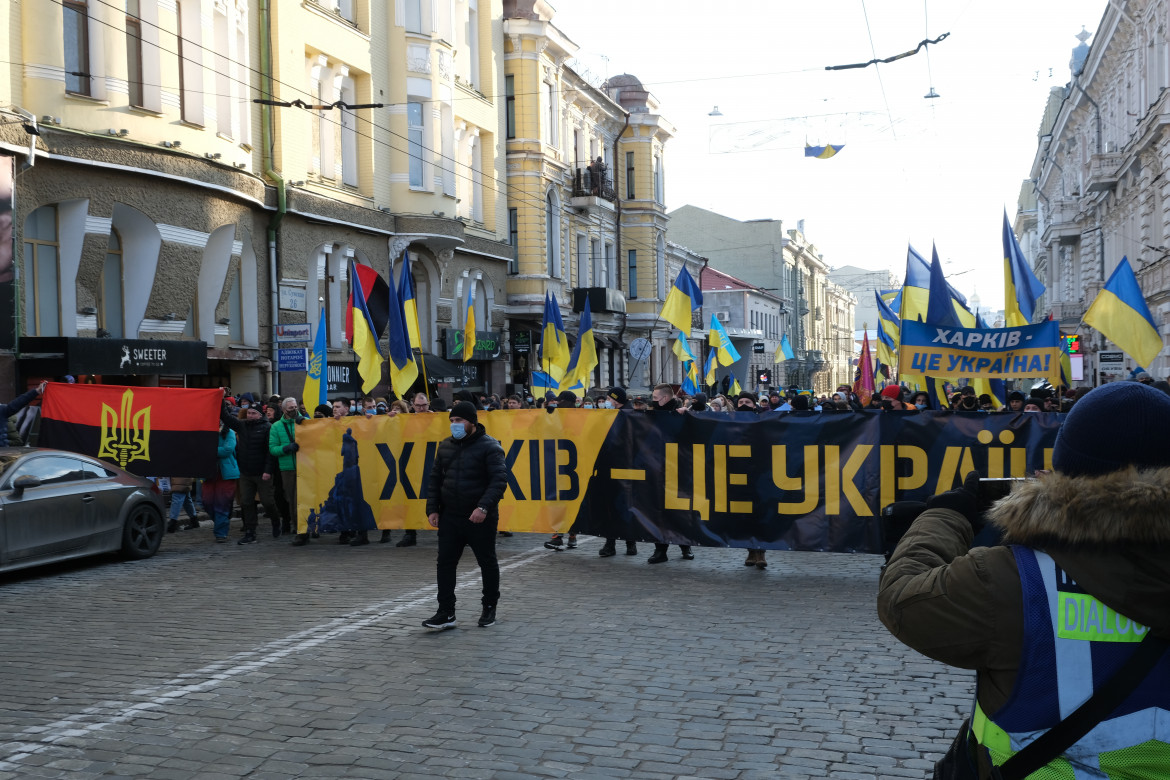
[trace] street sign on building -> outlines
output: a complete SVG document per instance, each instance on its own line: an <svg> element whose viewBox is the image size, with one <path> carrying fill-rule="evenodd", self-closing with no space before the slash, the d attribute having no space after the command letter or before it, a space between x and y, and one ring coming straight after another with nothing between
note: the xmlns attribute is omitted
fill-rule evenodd
<svg viewBox="0 0 1170 780"><path fill-rule="evenodd" d="M277 351L277 370L280 372L308 372L308 348L279 348Z"/></svg>
<svg viewBox="0 0 1170 780"><path fill-rule="evenodd" d="M283 310L288 310L302 312L306 311L306 290L302 287L294 287L282 285L279 288L279 308Z"/></svg>

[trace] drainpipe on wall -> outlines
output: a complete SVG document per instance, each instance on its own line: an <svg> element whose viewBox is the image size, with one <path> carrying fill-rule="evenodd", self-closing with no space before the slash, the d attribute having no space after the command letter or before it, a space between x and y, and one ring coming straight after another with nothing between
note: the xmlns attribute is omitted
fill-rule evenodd
<svg viewBox="0 0 1170 780"><path fill-rule="evenodd" d="M615 179L614 191L615 195L615 210L616 214L615 221L615 266L617 287L620 291L622 272L622 253L621 224L622 210L620 192ZM626 111L625 124L615 139L614 148L614 164L615 170L620 159L618 150L620 141L629 126L630 113ZM627 313L623 312L621 329L619 333L619 341L624 342L624 335L627 329ZM624 369L622 375L625 380Z"/></svg>
<svg viewBox="0 0 1170 780"><path fill-rule="evenodd" d="M275 329L279 311L278 285L277 241L278 229L287 210L286 183L282 175L274 167L274 150L275 132L273 107L262 103L262 164L264 176L275 184L277 191L277 211L270 219L267 232L270 290L271 329L269 335L271 340L270 357L270 382L273 393L279 394L279 374L276 369L277 359L277 348ZM263 97L268 100L274 100L273 87L271 40L272 18L268 0L260 0L259 7L261 20L260 53L264 86Z"/></svg>

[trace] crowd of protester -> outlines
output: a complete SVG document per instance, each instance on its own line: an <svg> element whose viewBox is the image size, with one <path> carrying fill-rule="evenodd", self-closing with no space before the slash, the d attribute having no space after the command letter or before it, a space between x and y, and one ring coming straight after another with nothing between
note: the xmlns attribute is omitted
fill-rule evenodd
<svg viewBox="0 0 1170 780"><path fill-rule="evenodd" d="M504 395L457 390L450 402L418 391L404 399L371 396L337 399L309 410L296 399L247 393L233 395L226 389L220 429L219 474L213 479L201 481L179 478L161 481L170 494L169 532L200 527L195 500L212 522L215 541L226 543L233 509L238 506L244 529L238 544L254 544L258 539L259 506L270 523L272 538L294 533L293 545L306 545L316 534L310 531L299 534L293 510L296 505L296 427L305 420L447 412L451 404L466 403L483 412L529 409L616 409L655 412L763 415L934 411L931 394L890 383L864 402L848 385L839 385L833 393L815 394L795 388L729 394L682 393L674 386L660 383L648 395L631 395L621 386L582 395L569 391L539 395L521 393ZM1008 394L1006 404L1000 406L987 394L976 394L970 386L954 391L943 410L977 413L1066 412L1087 389L1067 390L1041 385L1026 394L1018 389ZM575 533L554 534L544 545L553 550L573 549L578 545ZM360 546L371 542L366 531L339 534L339 543ZM749 550L744 566L766 568L765 550ZM668 545L657 543L648 563L668 561ZM401 548L417 545L417 530L407 529L396 544ZM1170 392L1170 385L1141 374L1136 381ZM603 557L617 555L616 539L607 539L598 553ZM636 541L625 541L625 554L637 555ZM682 560L694 559L690 546L679 547ZM392 531L382 530L379 542L392 542ZM188 520L179 525L184 511Z"/></svg>

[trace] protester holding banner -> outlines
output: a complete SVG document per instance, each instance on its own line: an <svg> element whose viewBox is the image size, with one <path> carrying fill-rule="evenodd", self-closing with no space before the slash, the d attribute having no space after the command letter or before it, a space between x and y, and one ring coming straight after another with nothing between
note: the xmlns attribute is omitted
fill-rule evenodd
<svg viewBox="0 0 1170 780"><path fill-rule="evenodd" d="M296 453L299 447L295 440L295 427L303 422L304 418L299 415L296 398L288 397L281 402L282 417L271 426L269 437L269 452L276 461L284 495L290 509L290 513L296 532L292 546L302 546L309 543L310 535L307 522L302 532L297 510L297 494Z"/></svg>
<svg viewBox="0 0 1170 780"><path fill-rule="evenodd" d="M992 507L986 518L1003 532L1003 546L969 548L983 523L976 472L960 488L934 496L898 544L880 581L877 605L881 621L902 642L937 661L977 672L975 712L936 771L936 777L1018 777L1164 777L1170 750L1163 725L1170 716L1170 610L1170 516L1165 497L1170 490L1170 452L1164 437L1170 426L1170 397L1132 381L1098 387L1074 406L1059 431L1052 452L1052 473L1022 484ZM951 773L972 761L977 765L968 774Z"/></svg>
<svg viewBox="0 0 1170 780"><path fill-rule="evenodd" d="M11 417L23 409L34 399L44 394L48 382L42 382L34 388L30 389L7 404L0 405L0 420L4 424L0 424L0 446L9 446L8 422Z"/></svg>
<svg viewBox="0 0 1170 780"><path fill-rule="evenodd" d="M649 411L656 414L667 413L677 413L680 407L678 402L674 397L673 388L668 384L658 384L653 388ZM668 543L655 543L653 554L647 560L647 564L655 564L668 561ZM681 557L685 560L693 560L695 556L690 545L679 545ZM750 397L750 393L744 393Z"/></svg>
<svg viewBox="0 0 1170 780"><path fill-rule="evenodd" d="M428 483L426 512L429 524L438 530L439 547L437 561L438 611L422 625L435 631L456 627L455 605L456 569L465 547L470 546L482 573L483 585L482 612L477 625L484 627L494 625L498 601L500 576L495 544L499 516L497 508L508 484L508 472L503 449L498 441L487 435L484 425L478 422L477 410L472 403L461 401L453 405L450 415L452 436L438 444Z"/></svg>
<svg viewBox="0 0 1170 780"><path fill-rule="evenodd" d="M625 409L629 402L625 389L619 386L609 387L603 402L604 408L615 409ZM616 555L616 543L617 537L607 537L598 553L599 557L611 557ZM635 541L626 540L626 556L637 555L637 547Z"/></svg>
<svg viewBox="0 0 1170 780"><path fill-rule="evenodd" d="M203 480L202 489L202 497L203 505L213 519L213 531L216 542L226 543L230 527L230 520L236 489L236 481L240 474L236 457L236 434L225 422L221 420L217 450L218 470L216 477Z"/></svg>
<svg viewBox="0 0 1170 780"><path fill-rule="evenodd" d="M258 522L256 503L257 495L271 523L272 537L277 538L282 534L281 517L275 502L271 474L275 467L275 462L269 450L270 425L257 407L249 407L243 410L243 419L229 415L226 403L221 415L221 421L236 433L237 442L236 457L239 470L238 491L243 521L243 535L238 544L248 544L256 542L256 533Z"/></svg>

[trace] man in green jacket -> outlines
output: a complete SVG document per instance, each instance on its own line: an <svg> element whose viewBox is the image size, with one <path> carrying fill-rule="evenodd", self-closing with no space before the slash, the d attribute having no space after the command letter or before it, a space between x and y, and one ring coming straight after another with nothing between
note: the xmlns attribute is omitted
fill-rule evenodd
<svg viewBox="0 0 1170 780"><path fill-rule="evenodd" d="M296 453L300 447L295 440L295 426L301 423L304 418L298 413L298 402L294 397L287 397L281 403L282 416L272 424L269 434L269 451L276 460L281 474L281 485L296 524L297 533L292 542L292 546L302 546L309 542L307 522L302 531L301 521L297 512L296 469Z"/></svg>

